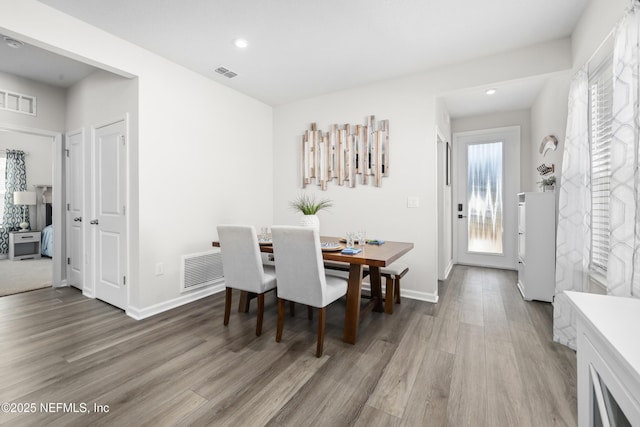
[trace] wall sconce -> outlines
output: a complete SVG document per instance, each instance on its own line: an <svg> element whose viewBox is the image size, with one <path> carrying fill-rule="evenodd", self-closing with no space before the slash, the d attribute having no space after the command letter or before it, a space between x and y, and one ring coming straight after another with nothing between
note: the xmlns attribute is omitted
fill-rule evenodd
<svg viewBox="0 0 640 427"><path fill-rule="evenodd" d="M318 130L315 123L311 123L311 129L306 131L302 139L302 184L304 188L315 180L315 184L320 186L322 190L326 190L328 182L336 179L339 185L347 185L354 188L356 184L356 175L360 175L362 185L371 182L376 186L381 186L382 178L389 175L389 120L383 120L376 123L374 116L368 116L366 125L332 125L329 131L325 133Z"/></svg>
<svg viewBox="0 0 640 427"><path fill-rule="evenodd" d="M13 199L14 205L18 206L22 205L22 211L23 215L22 222L20 225L21 231L28 231L29 227L29 223L26 217L26 210L25 206L32 205L36 205L36 192L28 191L18 191L13 193Z"/></svg>

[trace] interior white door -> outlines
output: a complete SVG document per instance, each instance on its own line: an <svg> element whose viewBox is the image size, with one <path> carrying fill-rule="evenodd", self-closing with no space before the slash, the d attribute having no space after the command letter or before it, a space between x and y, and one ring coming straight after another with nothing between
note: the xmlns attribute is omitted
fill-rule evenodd
<svg viewBox="0 0 640 427"><path fill-rule="evenodd" d="M67 237L66 242L67 264L67 284L83 290L83 273L85 261L83 224L84 219L84 183L83 164L84 142L83 131L67 134L65 139L66 161L66 221Z"/></svg>
<svg viewBox="0 0 640 427"><path fill-rule="evenodd" d="M517 194L520 189L520 127L509 127L478 131L455 133L454 139L457 161L456 173L457 179L456 204L454 211L456 225L456 257L457 263L507 269L515 269L517 265Z"/></svg>
<svg viewBox="0 0 640 427"><path fill-rule="evenodd" d="M126 125L124 120L95 129L93 140L93 216L89 226L92 227L94 262L93 272L95 283L96 298L100 299L122 309L126 309L128 301L126 287L126 223L125 219L126 183Z"/></svg>

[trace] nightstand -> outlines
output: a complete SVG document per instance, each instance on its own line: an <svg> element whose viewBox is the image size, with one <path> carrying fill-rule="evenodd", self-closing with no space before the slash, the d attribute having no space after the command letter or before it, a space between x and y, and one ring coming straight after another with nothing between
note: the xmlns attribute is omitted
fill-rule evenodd
<svg viewBox="0 0 640 427"><path fill-rule="evenodd" d="M9 259L11 260L32 259L41 258L41 231L28 231L24 232L16 231L11 231L9 234Z"/></svg>

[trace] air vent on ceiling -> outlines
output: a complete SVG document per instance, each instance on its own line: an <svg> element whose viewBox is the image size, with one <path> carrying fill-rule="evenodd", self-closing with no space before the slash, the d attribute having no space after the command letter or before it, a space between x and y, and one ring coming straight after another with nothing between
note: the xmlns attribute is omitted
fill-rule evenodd
<svg viewBox="0 0 640 427"><path fill-rule="evenodd" d="M219 67L214 71L228 78L232 78L236 76L238 74L224 67Z"/></svg>

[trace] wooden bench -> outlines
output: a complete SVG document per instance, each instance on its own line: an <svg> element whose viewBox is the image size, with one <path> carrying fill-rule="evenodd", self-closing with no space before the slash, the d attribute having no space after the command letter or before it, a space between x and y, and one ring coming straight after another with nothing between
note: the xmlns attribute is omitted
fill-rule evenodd
<svg viewBox="0 0 640 427"><path fill-rule="evenodd" d="M408 266L395 263L393 263L385 267L380 268L380 275L386 279L385 300L385 313L389 314L393 314L393 307L394 299L396 304L401 304L400 285L400 280L409 270Z"/></svg>
<svg viewBox="0 0 640 427"><path fill-rule="evenodd" d="M380 272L381 278L384 277L386 281L385 286L385 313L389 314L393 314L393 303L401 304L400 287L400 280L409 270L408 266L397 263L393 263L388 266L380 268ZM325 268L329 270L333 270L337 272L349 272L349 264L340 262L329 261L325 261ZM369 274L368 267L366 265L362 276L365 277Z"/></svg>

